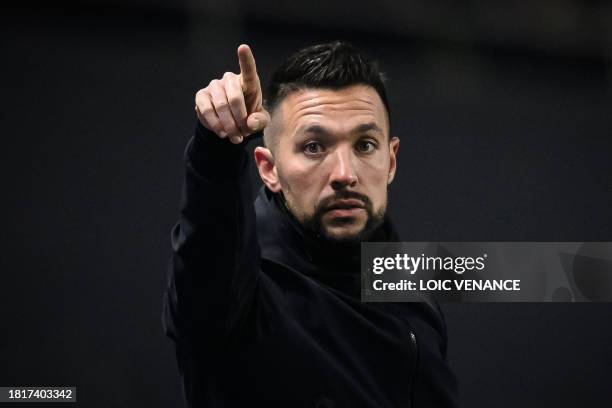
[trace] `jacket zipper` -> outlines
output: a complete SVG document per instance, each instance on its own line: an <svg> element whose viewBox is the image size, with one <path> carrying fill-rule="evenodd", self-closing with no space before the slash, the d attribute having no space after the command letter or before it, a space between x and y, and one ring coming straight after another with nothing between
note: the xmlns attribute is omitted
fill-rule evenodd
<svg viewBox="0 0 612 408"><path fill-rule="evenodd" d="M414 359L413 374L411 379L410 396L410 407L413 408L414 404L415 382L418 368L419 360L418 345L416 336L413 330L410 330L410 334L411 344L414 354L415 358Z"/></svg>

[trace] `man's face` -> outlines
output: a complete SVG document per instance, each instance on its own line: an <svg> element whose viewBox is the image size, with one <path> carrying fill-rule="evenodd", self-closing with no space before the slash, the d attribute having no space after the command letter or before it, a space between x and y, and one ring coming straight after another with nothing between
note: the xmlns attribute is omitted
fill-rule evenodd
<svg viewBox="0 0 612 408"><path fill-rule="evenodd" d="M399 138L390 139L388 122L383 102L373 88L365 85L356 85L339 90L309 89L294 92L285 97L277 109L273 119L278 142L275 150L274 165L278 181L278 188L284 196L287 207L304 226L330 239L338 241L360 240L381 223L387 206L387 188L394 176Z"/></svg>

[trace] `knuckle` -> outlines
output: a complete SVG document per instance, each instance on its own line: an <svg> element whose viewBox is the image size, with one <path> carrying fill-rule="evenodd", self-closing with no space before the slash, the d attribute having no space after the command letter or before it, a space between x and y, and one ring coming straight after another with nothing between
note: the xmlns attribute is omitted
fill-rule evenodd
<svg viewBox="0 0 612 408"><path fill-rule="evenodd" d="M213 113L213 111L212 107L208 106L205 107L201 108L200 107L200 111L203 115L207 116Z"/></svg>
<svg viewBox="0 0 612 408"><path fill-rule="evenodd" d="M218 110L227 110L228 108L228 102L224 101L219 101L215 103L215 108Z"/></svg>
<svg viewBox="0 0 612 408"><path fill-rule="evenodd" d="M195 94L195 103L200 105L206 96L205 91L202 89Z"/></svg>
<svg viewBox="0 0 612 408"><path fill-rule="evenodd" d="M195 98L195 102L196 106L204 106L206 103L206 95L204 94L197 94Z"/></svg>
<svg viewBox="0 0 612 408"><path fill-rule="evenodd" d="M224 126L227 131L227 133L231 135L235 135L240 134L238 129L234 123L228 123L227 126Z"/></svg>
<svg viewBox="0 0 612 408"><path fill-rule="evenodd" d="M242 103L242 98L241 98L238 96L232 96L234 97L230 97L228 101L231 106L235 108L238 107L240 107Z"/></svg>

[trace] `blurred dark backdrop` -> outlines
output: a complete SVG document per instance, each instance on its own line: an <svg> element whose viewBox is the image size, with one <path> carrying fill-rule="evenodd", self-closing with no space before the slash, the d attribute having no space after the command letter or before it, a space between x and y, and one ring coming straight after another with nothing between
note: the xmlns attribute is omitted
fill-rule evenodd
<svg viewBox="0 0 612 408"><path fill-rule="evenodd" d="M303 46L332 39L350 40L378 60L389 78L388 86L393 109L392 133L401 137L398 178L390 190L391 213L405 241L612 241L612 5L602 1L552 0L535 2L498 1L325 1L321 7L311 2L233 1L99 1L74 4L64 2L5 8L1 14L2 87L0 175L2 184L0 385L77 385L80 407L177 407L183 402L172 344L162 333L160 313L170 247L169 230L177 217L182 174L182 152L194 126L193 93L226 71L237 71L236 47L244 41L252 46L263 80L285 56ZM612 304L444 304L450 335L449 357L459 379L464 407L607 406L612 405Z"/></svg>

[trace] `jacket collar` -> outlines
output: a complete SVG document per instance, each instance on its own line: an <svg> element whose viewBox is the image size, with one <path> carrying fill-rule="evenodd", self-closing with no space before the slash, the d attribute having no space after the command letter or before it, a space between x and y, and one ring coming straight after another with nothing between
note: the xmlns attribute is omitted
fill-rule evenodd
<svg viewBox="0 0 612 408"><path fill-rule="evenodd" d="M343 245L335 244L319 239L303 229L299 223L285 207L279 195L272 192L263 186L260 190L255 202L258 236L262 257L287 266L318 281L355 297L359 297L360 289L360 259L361 247L360 243ZM386 242L399 240L396 232L388 217L385 217L383 224L374 231L368 242Z"/></svg>

